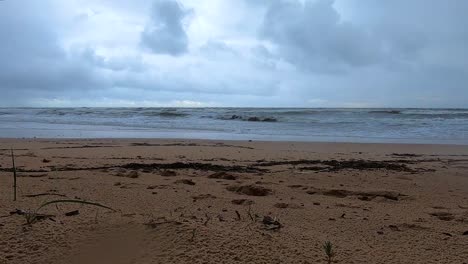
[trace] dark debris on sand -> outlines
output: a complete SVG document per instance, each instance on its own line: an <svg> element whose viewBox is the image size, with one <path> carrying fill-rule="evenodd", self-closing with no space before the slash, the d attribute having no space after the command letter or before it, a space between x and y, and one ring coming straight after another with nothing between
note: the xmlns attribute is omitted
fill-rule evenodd
<svg viewBox="0 0 468 264"><path fill-rule="evenodd" d="M283 225L278 221L279 220L270 216L264 216L263 220L262 221L263 224L265 229L268 230L277 230L283 227Z"/></svg>
<svg viewBox="0 0 468 264"><path fill-rule="evenodd" d="M235 199L231 201L232 204L239 205L250 205L254 204L254 201L247 199Z"/></svg>
<svg viewBox="0 0 468 264"><path fill-rule="evenodd" d="M249 173L253 173L268 172L268 169L257 168L252 166L228 165L217 165L219 164L186 162L188 163L181 162L177 162L173 163L130 163L119 165L115 165L95 167L72 167L68 166L62 167L52 167L56 171L73 171L96 170L102 170L106 169L119 168L131 170L139 170L147 172L159 171L163 171L185 169L191 169L200 171L227 172ZM43 170L21 170L21 172L47 172L49 171ZM0 171L9 171L12 169L6 169L0 168Z"/></svg>
<svg viewBox="0 0 468 264"><path fill-rule="evenodd" d="M272 190L261 186L253 185L245 185L243 186L229 186L228 185L227 190L237 193L252 196L266 196L272 193Z"/></svg>
<svg viewBox="0 0 468 264"><path fill-rule="evenodd" d="M341 198L345 198L349 196L358 196L358 199L365 201L370 201L378 197L381 197L390 200L397 201L406 196L400 193L392 191L355 191L339 189L324 190L316 189L312 189L314 190L309 190L305 193L312 195L319 194L327 196L331 196Z"/></svg>
<svg viewBox="0 0 468 264"><path fill-rule="evenodd" d="M242 172L249 173L264 172L267 170L260 169L253 167L249 167L236 165L232 166L224 165L220 165L208 163L189 163L178 162L174 163L160 163L162 164L154 163L150 164L138 163L131 163L119 166L122 168L137 170L141 169L154 170L167 170L186 169L190 169L204 171L225 171Z"/></svg>
<svg viewBox="0 0 468 264"><path fill-rule="evenodd" d="M224 172L216 172L216 173L209 175L208 178L213 179L217 179L232 180L236 180L237 178L237 177L231 174Z"/></svg>
<svg viewBox="0 0 468 264"><path fill-rule="evenodd" d="M341 161L335 160L294 160L292 161L277 161L263 162L257 163L257 166L263 167L283 165L316 165L309 167L301 167L300 170L306 170L323 171L334 172L347 169L364 170L372 170L383 169L397 171L403 171L410 172L415 171L406 165L411 164L415 162L404 160L387 160L383 161L361 160L345 160ZM321 167L317 166L320 165Z"/></svg>
<svg viewBox="0 0 468 264"><path fill-rule="evenodd" d="M183 179L175 181L176 184L179 184L192 185L192 186L195 185L195 182L191 181L193 180L187 179Z"/></svg>
<svg viewBox="0 0 468 264"><path fill-rule="evenodd" d="M165 170L161 172L160 175L164 177L170 177L177 176L177 173L175 171L171 170Z"/></svg>

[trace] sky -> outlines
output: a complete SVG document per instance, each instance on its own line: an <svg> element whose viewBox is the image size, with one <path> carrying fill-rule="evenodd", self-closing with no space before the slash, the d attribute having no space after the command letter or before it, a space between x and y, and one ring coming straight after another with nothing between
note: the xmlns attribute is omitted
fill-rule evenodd
<svg viewBox="0 0 468 264"><path fill-rule="evenodd" d="M104 0L2 0L0 4L0 106L62 107L91 106L114 107L385 107L417 107L468 108L468 0L394 0L390 1L358 0Z"/></svg>

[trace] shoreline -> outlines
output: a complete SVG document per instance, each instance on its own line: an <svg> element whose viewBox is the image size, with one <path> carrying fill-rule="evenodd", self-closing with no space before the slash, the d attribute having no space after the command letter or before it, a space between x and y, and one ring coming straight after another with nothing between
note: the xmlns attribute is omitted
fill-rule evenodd
<svg viewBox="0 0 468 264"><path fill-rule="evenodd" d="M365 141L361 142L351 141L341 141L297 140L286 140L280 139L276 140L262 139L227 139L195 138L173 137L161 137L157 138L151 137L146 138L144 137L81 137L83 138L75 137L0 137L0 141L16 141L14 140L23 141L108 141L112 140L121 141L197 141L220 142L226 141L229 142L240 142L238 143L247 142L270 143L293 143L316 144L344 144L367 145L390 145L413 146L449 146L468 147L468 142L458 142L454 143L442 142L433 142L429 143L425 141L431 141L431 139L423 140L424 142L411 142L411 139L406 142L395 141L387 142L384 141L380 142Z"/></svg>

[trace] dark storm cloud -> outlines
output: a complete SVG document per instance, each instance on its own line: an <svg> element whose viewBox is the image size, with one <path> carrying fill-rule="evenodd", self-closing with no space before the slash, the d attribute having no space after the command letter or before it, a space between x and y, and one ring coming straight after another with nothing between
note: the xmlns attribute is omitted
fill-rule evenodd
<svg viewBox="0 0 468 264"><path fill-rule="evenodd" d="M300 68L315 72L342 73L347 70L370 66L396 68L407 64L426 63L425 56L431 57L437 54L446 54L443 59L453 57L451 49L455 48L459 54L466 55L467 31L462 25L468 23L468 19L462 10L468 10L468 1L453 0L449 1L425 1L419 0L407 1L397 0L393 1L349 0L334 1L330 0L279 0L268 3L260 36L278 46L280 56ZM337 6L344 6L344 12L346 16L338 12Z"/></svg>
<svg viewBox="0 0 468 264"><path fill-rule="evenodd" d="M280 0L270 2L258 0L254 5L264 4L266 10L259 36L273 45L270 49L279 60L284 60L311 78L303 77L302 83L307 85L298 85L296 91L304 96L324 98L328 101L357 102L364 106L406 106L467 107L463 101L468 100L468 90L465 86L468 82L468 35L468 18L465 13L468 8L468 1L457 0L443 1L414 0L410 1L402 0L382 1L362 0Z"/></svg>
<svg viewBox="0 0 468 264"><path fill-rule="evenodd" d="M159 54L169 54L175 56L180 55L187 52L188 42L188 38L182 23L188 13L176 0L156 0L153 4L151 11L150 20L141 35L142 44L147 47L153 52Z"/></svg>
<svg viewBox="0 0 468 264"><path fill-rule="evenodd" d="M334 0L321 0L313 1L307 0L303 3L299 1L284 1L274 1L268 7L261 32L262 37L278 45L280 55L290 62L304 69L319 72L342 72L352 67L363 67L390 61L396 57L411 57L423 47L422 39L416 34L405 34L406 32L395 32L392 38L387 38L365 27L361 27L350 22L344 21L334 6Z"/></svg>
<svg viewBox="0 0 468 264"><path fill-rule="evenodd" d="M299 1L276 1L270 5L266 13L261 33L264 38L271 41L279 46L280 55L292 63L304 68L315 71L338 71L347 66L365 66L378 62L382 54L379 44L374 41L368 32L362 30L349 23L340 22L340 16L333 6L333 0L320 0L318 1L307 1L303 4Z"/></svg>
<svg viewBox="0 0 468 264"><path fill-rule="evenodd" d="M96 76L90 68L79 60L69 57L59 45L56 33L51 30L49 26L55 23L48 12L54 10L46 3L28 3L28 8L12 1L0 2L0 34L1 38L0 59L0 89L4 101L9 103L16 102L20 103L31 97L40 95L45 96L59 92L66 87L70 89L90 89L102 83L101 77ZM46 10L43 12L36 12L39 10Z"/></svg>

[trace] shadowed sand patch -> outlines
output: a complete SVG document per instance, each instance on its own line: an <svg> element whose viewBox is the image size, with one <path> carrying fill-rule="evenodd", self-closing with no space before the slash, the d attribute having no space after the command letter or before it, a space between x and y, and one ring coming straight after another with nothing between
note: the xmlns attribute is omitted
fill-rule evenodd
<svg viewBox="0 0 468 264"><path fill-rule="evenodd" d="M252 196L266 196L272 193L272 190L261 186L251 185L247 185L243 186L228 186L226 189L232 192Z"/></svg>
<svg viewBox="0 0 468 264"><path fill-rule="evenodd" d="M423 226L418 224L414 224L404 223L402 224L397 225L400 229L405 230L428 230L431 228Z"/></svg>
<svg viewBox="0 0 468 264"><path fill-rule="evenodd" d="M177 173L175 171L171 170L163 170L160 174L161 176L166 177L170 177L177 176Z"/></svg>
<svg viewBox="0 0 468 264"><path fill-rule="evenodd" d="M432 212L434 213L430 213L430 215L436 217L441 220L446 221L450 221L454 219L455 219L455 217L452 213L446 212Z"/></svg>
<svg viewBox="0 0 468 264"><path fill-rule="evenodd" d="M200 200L210 199L214 199L218 198L214 195L210 194L199 194L201 195L192 196L192 199L195 201Z"/></svg>
<svg viewBox="0 0 468 264"><path fill-rule="evenodd" d="M237 177L231 174L224 172L218 172L213 174L212 174L208 176L208 178L215 179L234 180L238 179L237 178Z"/></svg>
<svg viewBox="0 0 468 264"><path fill-rule="evenodd" d="M192 186L196 184L196 183L189 179L179 179L181 180L177 180L173 183L178 184L192 185Z"/></svg>
<svg viewBox="0 0 468 264"><path fill-rule="evenodd" d="M312 189L307 191L308 194L321 194L327 196L331 196L340 198L344 198L350 196L358 196L359 199L365 201L369 201L374 199L378 197L382 197L386 199L391 200L398 201L402 197L406 197L408 196L392 191L353 191L341 189L321 190L316 189Z"/></svg>
<svg viewBox="0 0 468 264"><path fill-rule="evenodd" d="M253 201L249 199L235 199L231 201L232 204L239 205L250 205L254 204L254 201Z"/></svg>
<svg viewBox="0 0 468 264"><path fill-rule="evenodd" d="M299 209L300 207L300 206L296 204L282 203L277 203L273 205L275 206L274 207L282 209L290 208L293 209Z"/></svg>
<svg viewBox="0 0 468 264"><path fill-rule="evenodd" d="M178 222L162 221L147 225L135 224L128 224L120 226L109 227L89 233L87 239L56 260L48 263L71 263L76 264L87 263L94 264L109 263L118 264L133 263L134 259L138 259L138 263L154 263L154 260L164 260L169 263L169 256L176 258L182 257L187 253L183 249L187 249L193 246L189 241L191 234L190 228Z"/></svg>

